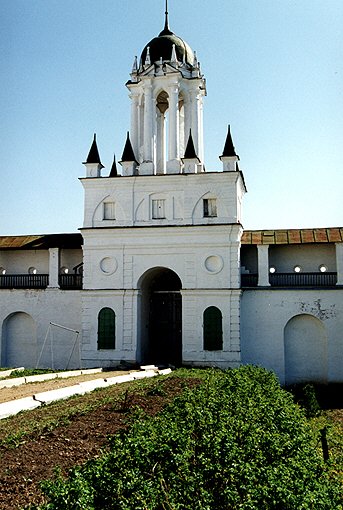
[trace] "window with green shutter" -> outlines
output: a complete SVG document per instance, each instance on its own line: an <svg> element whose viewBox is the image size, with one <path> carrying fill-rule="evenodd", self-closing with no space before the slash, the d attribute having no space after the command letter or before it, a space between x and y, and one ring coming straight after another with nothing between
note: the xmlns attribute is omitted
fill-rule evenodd
<svg viewBox="0 0 343 510"><path fill-rule="evenodd" d="M222 312L216 307L212 306L207 308L204 312L203 317L203 328L204 350L212 351L215 350L222 350L223 346L222 318Z"/></svg>
<svg viewBox="0 0 343 510"><path fill-rule="evenodd" d="M103 349L115 349L115 313L112 309L108 308L104 308L99 312L98 319L98 350Z"/></svg>

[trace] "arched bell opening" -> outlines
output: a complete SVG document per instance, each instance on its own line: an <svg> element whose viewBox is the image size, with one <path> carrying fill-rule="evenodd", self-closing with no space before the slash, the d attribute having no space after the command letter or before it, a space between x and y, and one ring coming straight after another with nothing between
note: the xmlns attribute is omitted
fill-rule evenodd
<svg viewBox="0 0 343 510"><path fill-rule="evenodd" d="M165 174L166 172L167 143L168 137L168 118L167 113L169 106L169 97L166 91L161 91L157 97L156 102L156 129L157 133L156 140L156 174Z"/></svg>
<svg viewBox="0 0 343 510"><path fill-rule="evenodd" d="M182 362L182 311L181 280L175 272L166 268L159 267L152 269L145 273L141 279L140 288L140 354L141 362L145 364L155 364L159 366L180 366Z"/></svg>
<svg viewBox="0 0 343 510"><path fill-rule="evenodd" d="M187 130L186 123L187 119L185 117L185 103L183 94L180 91L178 103L179 115L179 154L182 158L183 157L187 143L188 140L186 130ZM188 130L189 132L189 127Z"/></svg>

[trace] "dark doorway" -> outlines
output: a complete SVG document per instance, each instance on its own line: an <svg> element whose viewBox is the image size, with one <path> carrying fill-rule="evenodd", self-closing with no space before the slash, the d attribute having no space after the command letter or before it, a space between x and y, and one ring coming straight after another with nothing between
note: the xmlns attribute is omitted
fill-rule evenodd
<svg viewBox="0 0 343 510"><path fill-rule="evenodd" d="M144 363L153 363L157 365L169 365L180 366L182 361L182 309L181 282L178 276L173 271L163 268L157 268L149 273L146 277L143 288L143 299L142 304L146 303L143 310L145 333L143 356Z"/></svg>

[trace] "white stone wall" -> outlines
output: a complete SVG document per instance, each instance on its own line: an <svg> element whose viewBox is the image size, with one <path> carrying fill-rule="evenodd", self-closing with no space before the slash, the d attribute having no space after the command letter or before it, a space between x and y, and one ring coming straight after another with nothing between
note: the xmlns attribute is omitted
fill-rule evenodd
<svg viewBox="0 0 343 510"><path fill-rule="evenodd" d="M327 345L327 382L343 382L343 289L328 290L324 289L308 290L262 290L249 290L243 291L241 306L241 334L242 362L260 365L272 370L277 374L281 382L285 383L285 343L284 339L286 326L293 317L310 315L320 320L324 327ZM314 355L310 341L307 347L308 356ZM309 374L303 373L305 381ZM302 350L299 355L305 355ZM320 361L314 359L314 363Z"/></svg>
<svg viewBox="0 0 343 510"><path fill-rule="evenodd" d="M37 269L37 274L48 274L49 270L49 250L2 250L0 253L0 267L2 267L6 270L6 274L28 274L29 268L33 267Z"/></svg>
<svg viewBox="0 0 343 510"><path fill-rule="evenodd" d="M17 345L17 355L12 360L16 358L20 364L26 366L26 360L29 359L31 365L36 363L41 355L39 367L51 367L53 362L53 367L57 369L65 369L70 358L69 368L75 368L80 366L78 348L77 344L72 352L76 336L73 332L54 327L52 334L47 335L50 322L81 332L81 291L62 291L57 289L37 290L21 290L17 289L9 290L1 289L0 294L0 342L3 367L6 363L6 358L8 326L8 319L12 318L10 325L11 331L21 331L15 325L15 314L20 313L27 314L33 320L32 337L29 344L23 341ZM51 339L53 343L53 349L51 352ZM44 342L47 342L43 351L42 350ZM11 341L16 341L16 338L11 338ZM80 333L80 342L82 336Z"/></svg>
<svg viewBox="0 0 343 510"><path fill-rule="evenodd" d="M238 225L214 225L207 226L101 229L83 229L85 262L83 308L83 363L90 366L97 360L109 365L122 359L129 361L136 360L142 350L140 343L140 295L141 283L146 273L153 268L166 268L175 272L180 278L182 285L183 358L185 362L202 365L213 363L222 366L232 366L237 364L240 358L239 321L239 241L242 228ZM207 306L218 306L223 316L224 350L216 352L204 352L202 347L203 339L203 313ZM97 319L100 309L107 306L113 309L116 315L116 336L117 340L116 351L97 351Z"/></svg>
<svg viewBox="0 0 343 510"><path fill-rule="evenodd" d="M319 266L323 264L326 265L329 272L336 272L336 266L335 245L326 243L319 244L310 244L288 245L269 245L269 263L271 266L275 266L278 272L292 272L294 267L298 264L304 272L319 272Z"/></svg>
<svg viewBox="0 0 343 510"><path fill-rule="evenodd" d="M73 268L83 262L83 253L81 249L61 249L60 252L60 268L65 267L69 269L69 274L73 274Z"/></svg>
<svg viewBox="0 0 343 510"><path fill-rule="evenodd" d="M239 201L237 199L237 194L242 197L244 190L242 184L242 178L240 172L214 172L214 173L166 175L86 179L81 179L85 192L84 228L156 225L185 225L229 223L237 223L241 222ZM217 198L217 217L203 218L203 211L202 198ZM165 199L165 219L152 219L152 203L154 199ZM116 220L103 220L103 205L104 201L113 201L115 205Z"/></svg>
<svg viewBox="0 0 343 510"><path fill-rule="evenodd" d="M215 366L223 368L234 367L240 365L240 350L239 303L241 291L237 290L200 290L186 290L182 291L183 307L183 361L187 364L194 366ZM211 306L214 306L221 310L223 318L223 350L213 351L205 351L203 347L203 316L205 309Z"/></svg>

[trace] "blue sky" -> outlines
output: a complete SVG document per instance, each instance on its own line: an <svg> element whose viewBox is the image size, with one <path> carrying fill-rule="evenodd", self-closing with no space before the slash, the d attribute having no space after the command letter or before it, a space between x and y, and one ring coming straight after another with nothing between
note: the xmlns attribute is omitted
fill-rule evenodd
<svg viewBox="0 0 343 510"><path fill-rule="evenodd" d="M196 1L169 0L170 28L187 41L197 54L207 81L207 95L204 106L205 163L208 170L221 170L221 163L218 158L222 151L229 122L248 190L244 203L243 227L249 229L332 227L343 226L343 0L200 0ZM110 171L113 153L120 159L130 121L130 103L125 83L128 79L135 54L139 56L146 43L164 27L164 0L1 0L0 66L2 71L0 133L1 167L0 235L32 234L76 231L82 226L83 194L78 178L86 174L83 165L95 131L105 175Z"/></svg>

